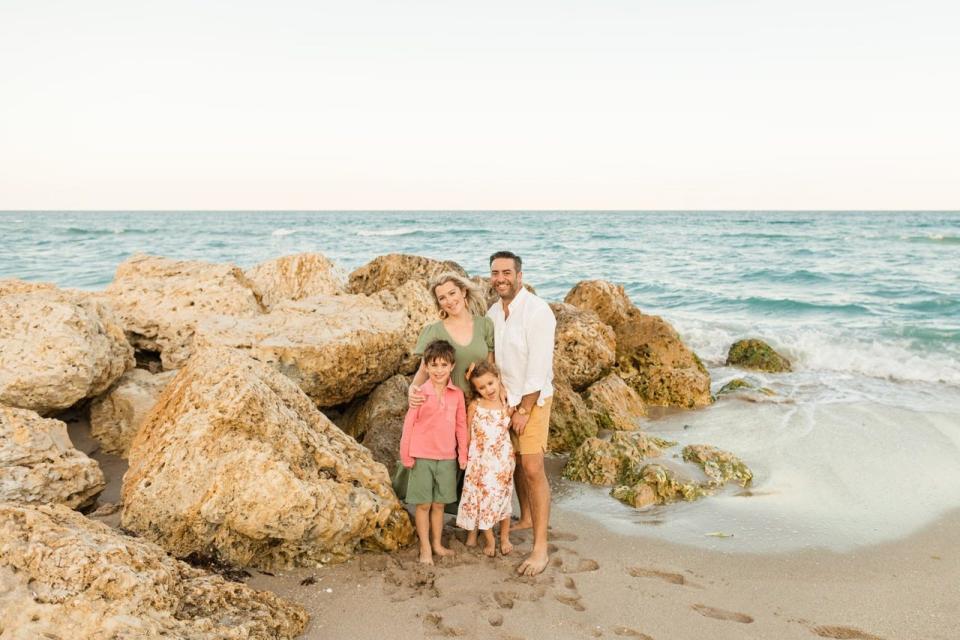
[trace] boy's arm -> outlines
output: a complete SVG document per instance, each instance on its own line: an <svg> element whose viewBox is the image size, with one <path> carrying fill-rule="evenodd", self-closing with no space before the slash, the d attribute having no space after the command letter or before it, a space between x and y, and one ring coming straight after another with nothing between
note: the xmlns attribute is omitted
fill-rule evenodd
<svg viewBox="0 0 960 640"><path fill-rule="evenodd" d="M399 451L401 463L405 468L413 468L415 459L409 455L414 424L419 411L419 407L410 407L407 412L404 421Z"/></svg>
<svg viewBox="0 0 960 640"><path fill-rule="evenodd" d="M467 432L466 421L465 400L462 392L458 394L458 404L456 414L456 419L455 430L458 452L459 465L461 469L465 469L467 464L467 458L469 438Z"/></svg>

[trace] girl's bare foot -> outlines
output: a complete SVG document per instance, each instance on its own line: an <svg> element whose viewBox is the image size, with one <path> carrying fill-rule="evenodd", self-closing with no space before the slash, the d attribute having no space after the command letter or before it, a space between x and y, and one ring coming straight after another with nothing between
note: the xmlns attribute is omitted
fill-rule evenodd
<svg viewBox="0 0 960 640"><path fill-rule="evenodd" d="M487 529L483 531L484 542L485 542L482 552L488 557L494 557L496 553L495 540L492 529Z"/></svg>
<svg viewBox="0 0 960 640"><path fill-rule="evenodd" d="M513 550L513 546L511 542L510 542L508 538L501 538L501 554L505 556L510 554Z"/></svg>
<svg viewBox="0 0 960 640"><path fill-rule="evenodd" d="M432 549L433 553L439 556L444 557L454 556L454 551L446 547L439 543L433 545Z"/></svg>
<svg viewBox="0 0 960 640"><path fill-rule="evenodd" d="M478 542L478 535L477 530L473 530L468 533L465 544L468 547L476 547Z"/></svg>

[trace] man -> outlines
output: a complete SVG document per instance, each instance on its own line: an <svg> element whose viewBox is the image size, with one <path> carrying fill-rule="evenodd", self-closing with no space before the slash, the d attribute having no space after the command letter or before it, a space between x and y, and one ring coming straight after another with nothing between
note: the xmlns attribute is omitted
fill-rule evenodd
<svg viewBox="0 0 960 640"><path fill-rule="evenodd" d="M521 508L520 522L513 529L533 528L533 550L516 570L522 575L533 576L542 572L548 564L547 535L550 505L550 489L544 468L552 394L554 337L556 320L548 304L522 287L522 259L510 251L499 251L490 257L491 283L500 299L486 313L494 322L495 356L507 393L508 405L515 408L511 421L517 464L515 474L515 484Z"/></svg>

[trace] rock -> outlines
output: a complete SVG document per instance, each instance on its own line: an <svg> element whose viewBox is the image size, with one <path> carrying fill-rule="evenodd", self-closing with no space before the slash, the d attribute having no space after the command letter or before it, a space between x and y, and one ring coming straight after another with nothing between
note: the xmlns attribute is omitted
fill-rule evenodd
<svg viewBox="0 0 960 640"><path fill-rule="evenodd" d="M124 374L114 386L104 395L94 400L90 408L91 435L99 441L103 452L126 458L130 443L144 420L163 390L176 374L176 370L155 374L143 369L132 369Z"/></svg>
<svg viewBox="0 0 960 640"><path fill-rule="evenodd" d="M736 342L730 347L725 365L776 373L791 371L791 363L784 357L763 341L758 339L745 339Z"/></svg>
<svg viewBox="0 0 960 640"><path fill-rule="evenodd" d="M586 405L594 415L599 429L618 430L632 430L637 429L637 419L647 415L647 409L643 402L634 390L615 374L610 374L589 386L584 393Z"/></svg>
<svg viewBox="0 0 960 640"><path fill-rule="evenodd" d="M346 294L337 296L317 296L299 301L282 301L268 313L250 317L217 316L202 320L196 325L194 342L197 349L211 346L238 349L253 358L273 367L297 383L320 408L343 404L368 393L379 383L395 374L408 357L410 317L404 309L387 310L380 298Z"/></svg>
<svg viewBox="0 0 960 640"><path fill-rule="evenodd" d="M603 376L614 364L616 357L616 348L615 335L612 329L600 321L596 314L588 310L582 310L568 304L550 303L557 322L555 335L554 368L555 379L567 383L576 390L582 390Z"/></svg>
<svg viewBox="0 0 960 640"><path fill-rule="evenodd" d="M499 301L499 296L493 288L489 277L481 276L477 275L469 279L478 286L485 300L488 309L494 304ZM523 288L529 292L536 295L536 291L534 287L527 283L523 283Z"/></svg>
<svg viewBox="0 0 960 640"><path fill-rule="evenodd" d="M0 293L0 403L24 408L47 414L70 407L80 400L101 394L129 368L134 366L133 349L125 338L122 326L110 308L94 297L78 292L63 291L45 285L21 284L17 281L6 281Z"/></svg>
<svg viewBox="0 0 960 640"><path fill-rule="evenodd" d="M588 280L577 283L565 297L564 302L582 309L588 309L594 311L602 322L616 329L620 325L631 315L639 312L630 300L623 287L603 280Z"/></svg>
<svg viewBox="0 0 960 640"><path fill-rule="evenodd" d="M374 459L383 464L392 473L398 459L399 447L403 424L408 408L408 390L411 380L408 376L397 374L376 387L370 395L358 401L347 410L342 422L343 429L370 450Z"/></svg>
<svg viewBox="0 0 960 640"><path fill-rule="evenodd" d="M230 582L169 557L160 547L144 540L132 538L59 505L28 506L3 501L0 510L0 635L12 638L68 638L72 640L103 640L109 638L189 638L193 640L269 640L299 636L305 629L308 616L301 606L289 603L268 592L256 591L239 582Z"/></svg>
<svg viewBox="0 0 960 640"><path fill-rule="evenodd" d="M407 319L406 326L404 330L401 345L405 354L398 367L399 372L408 375L415 373L419 366L420 357L412 354L421 330L426 324L434 322L440 318L433 297L424 284L417 280L410 280L394 289L383 290L373 295L371 299L378 300L386 309L404 312Z"/></svg>
<svg viewBox="0 0 960 640"><path fill-rule="evenodd" d="M690 408L709 405L712 401L709 374L696 355L684 345L676 331L660 317L643 314L629 300L622 286L599 280L579 282L566 296L565 301L580 308L594 311L602 321L613 327L616 335L616 356L619 375L636 390L643 401L650 405Z"/></svg>
<svg viewBox="0 0 960 640"><path fill-rule="evenodd" d="M114 280L105 291L105 295L121 319L131 344L138 349L159 352L165 369L179 368L192 354L194 332L197 324L205 318L224 316L236 318L254 317L265 311L260 292L239 267L228 264L215 264L198 261L182 261L140 254L130 258L118 266Z"/></svg>
<svg viewBox="0 0 960 640"><path fill-rule="evenodd" d="M605 486L621 483L630 469L637 468L645 459L661 457L663 449L675 446L675 442L668 441L639 431L632 432L615 432L609 441L598 438L587 438L570 457L563 471L563 477L576 481Z"/></svg>
<svg viewBox="0 0 960 640"><path fill-rule="evenodd" d="M742 389L752 389L755 387L746 380L742 378L736 378L723 385L717 393L718 396L735 392Z"/></svg>
<svg viewBox="0 0 960 640"><path fill-rule="evenodd" d="M643 466L639 471L635 482L614 487L611 491L611 495L617 499L636 508L641 508L657 504L667 504L682 500L687 501L694 501L706 495L707 491L697 483L681 476L671 469L659 464L649 464Z"/></svg>
<svg viewBox="0 0 960 640"><path fill-rule="evenodd" d="M179 558L194 553L235 565L274 569L344 560L360 548L394 550L414 539L408 514L394 495L386 468L372 459L370 452L330 422L294 382L272 368L232 349L199 348L163 393L130 446L129 469L124 477L122 526L155 541Z"/></svg>
<svg viewBox="0 0 960 640"><path fill-rule="evenodd" d="M370 295L385 289L396 289L410 280L416 280L426 287L430 280L446 272L452 272L465 277L469 274L459 265L451 261L439 261L419 256L406 254L386 254L377 258L350 273L347 288L350 293Z"/></svg>
<svg viewBox="0 0 960 640"><path fill-rule="evenodd" d="M18 279L6 279L0 278L0 297L18 293L27 293L40 290L45 291L54 291L58 289L52 283L23 281Z"/></svg>
<svg viewBox="0 0 960 640"><path fill-rule="evenodd" d="M751 483L753 475L751 470L737 457L730 453L708 445L688 445L683 448L682 455L684 461L696 464L701 468L709 479L711 486L720 486L731 480L736 481L740 486L745 487Z"/></svg>
<svg viewBox="0 0 960 640"><path fill-rule="evenodd" d="M589 411L580 395L566 384L560 381L555 381L550 417L548 437L548 448L552 453L572 451L581 445L586 439L597 435L597 422L593 414Z"/></svg>
<svg viewBox="0 0 960 640"><path fill-rule="evenodd" d="M74 448L67 432L66 424L58 420L43 418L34 411L0 405L0 500L13 500L30 503L37 502L62 503L73 509L91 504L106 485L104 476L96 462Z"/></svg>
<svg viewBox="0 0 960 640"><path fill-rule="evenodd" d="M299 300L317 295L335 295L345 291L345 284L334 263L320 253L299 253L264 262L246 271L245 275L261 293L261 302L270 308L282 300Z"/></svg>

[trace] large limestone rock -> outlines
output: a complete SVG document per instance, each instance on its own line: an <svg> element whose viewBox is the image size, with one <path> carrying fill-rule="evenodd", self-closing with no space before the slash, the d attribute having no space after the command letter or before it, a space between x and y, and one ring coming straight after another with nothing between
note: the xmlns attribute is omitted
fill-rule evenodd
<svg viewBox="0 0 960 640"><path fill-rule="evenodd" d="M615 432L608 441L596 437L585 440L570 457L563 471L564 477L576 481L605 486L617 484L628 478L633 469L639 468L646 459L661 457L664 449L677 445L676 443L641 432Z"/></svg>
<svg viewBox="0 0 960 640"><path fill-rule="evenodd" d="M45 414L64 409L83 399L101 394L128 369L134 366L133 350L124 336L123 328L110 308L95 298L78 292L63 291L44 285L6 281L0 292L0 403L30 409Z"/></svg>
<svg viewBox="0 0 960 640"><path fill-rule="evenodd" d="M777 352L765 342L759 339L745 339L736 342L730 347L726 361L726 365L769 372L788 372L792 370L789 360Z"/></svg>
<svg viewBox="0 0 960 640"><path fill-rule="evenodd" d="M548 437L548 449L553 452L564 452L573 451L586 439L597 435L598 430L596 418L587 408L581 396L568 385L561 381L555 381L550 417Z"/></svg>
<svg viewBox="0 0 960 640"><path fill-rule="evenodd" d="M637 428L637 419L647 415L647 409L643 402L634 390L615 374L609 374L588 387L583 396L587 406L593 413L597 421L598 428L614 430L633 430Z"/></svg>
<svg viewBox="0 0 960 640"><path fill-rule="evenodd" d="M358 547L392 550L410 542L414 534L407 513L394 496L386 468L373 460L369 452L325 418L306 395L288 377L234 349L201 348L170 383L134 439L129 454L130 468L124 477L122 525L158 543L179 558L194 553L213 556L228 563L269 569L320 563L349 557Z"/></svg>
<svg viewBox="0 0 960 640"><path fill-rule="evenodd" d="M0 501L0 637L18 639L101 640L127 638L188 638L192 640L269 640L299 636L306 626L307 615L300 606L286 602L271 593L256 591L241 583L229 582L169 557L159 546L141 539L132 538L59 505L30 506Z"/></svg>
<svg viewBox="0 0 960 640"><path fill-rule="evenodd" d="M192 352L195 328L201 320L214 316L245 318L256 316L266 310L259 290L240 268L229 264L215 264L198 261L183 261L139 254L118 265L114 280L105 291L105 295L121 319L130 342L138 349L159 352L164 369L175 369L182 365Z"/></svg>
<svg viewBox="0 0 960 640"><path fill-rule="evenodd" d="M297 383L319 407L328 407L342 404L370 392L377 384L395 374L409 356L410 316L399 301L394 309L388 309L380 298L358 295L318 296L299 301L283 301L268 313L247 317L214 316L201 321L196 326L194 343L197 349L211 346L238 349L253 358L273 367Z"/></svg>
<svg viewBox="0 0 960 640"><path fill-rule="evenodd" d="M7 295L18 293L26 293L41 290L48 291L52 291L56 290L56 286L50 283L25 281L17 279L6 279L0 278L0 297Z"/></svg>
<svg viewBox="0 0 960 640"><path fill-rule="evenodd" d="M408 408L408 391L411 379L398 373L376 387L370 395L360 400L348 409L342 422L343 429L366 447L377 461L385 465L392 472L398 459L399 446L403 424Z"/></svg>
<svg viewBox="0 0 960 640"><path fill-rule="evenodd" d="M66 424L58 420L44 418L30 410L0 405L0 500L15 500L25 502L43 502L62 503L73 509L92 503L107 484L97 463L73 447L67 432Z"/></svg>
<svg viewBox="0 0 960 640"><path fill-rule="evenodd" d="M408 375L413 374L419 366L420 358L412 354L422 328L427 324L437 321L439 317L433 297L424 284L418 280L409 280L394 289L387 289L378 292L371 297L382 304L385 309L402 312L406 317L406 324L401 342L405 355L398 367L399 372Z"/></svg>
<svg viewBox="0 0 960 640"><path fill-rule="evenodd" d="M620 376L637 391L643 401L650 405L691 408L709 405L712 401L709 374L696 355L684 345L676 331L660 317L643 314L629 300L622 287L603 281L586 281L577 284L566 296L566 302L594 312L615 330L617 367Z"/></svg>
<svg viewBox="0 0 960 640"><path fill-rule="evenodd" d="M245 272L246 277L250 280L261 294L261 302L270 308L282 300L300 300L317 295L335 295L345 290L343 279L335 264L320 253L302 253L282 257L259 264Z"/></svg>
<svg viewBox="0 0 960 640"><path fill-rule="evenodd" d="M90 408L91 435L99 441L103 452L126 458L131 441L163 390L176 374L176 370L154 374L144 369L132 369L124 374L116 384L104 395L94 400Z"/></svg>
<svg viewBox="0 0 960 640"><path fill-rule="evenodd" d="M416 280L425 286L434 278L446 272L452 272L465 277L469 274L454 261L439 261L419 256L406 254L387 254L376 258L350 273L347 288L350 293L370 295L385 289L395 289L410 280Z"/></svg>
<svg viewBox="0 0 960 640"><path fill-rule="evenodd" d="M601 321L595 313L568 304L552 303L550 306L557 320L555 336L554 367L555 378L568 384L576 390L582 390L603 376L614 365L616 354L615 335L612 329Z"/></svg>

